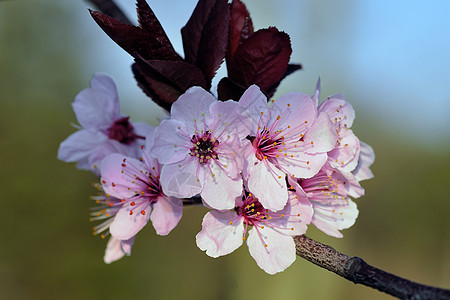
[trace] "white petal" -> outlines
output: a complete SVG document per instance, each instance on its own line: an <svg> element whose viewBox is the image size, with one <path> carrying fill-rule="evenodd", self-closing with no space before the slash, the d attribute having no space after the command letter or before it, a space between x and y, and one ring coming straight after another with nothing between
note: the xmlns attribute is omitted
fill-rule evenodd
<svg viewBox="0 0 450 300"><path fill-rule="evenodd" d="M171 108L171 118L174 119L189 120L191 121L197 118L198 122L202 120L202 113L207 118L209 114L209 109L212 103L218 101L217 99L204 89L200 87L192 87L189 89L174 102Z"/></svg>
<svg viewBox="0 0 450 300"><path fill-rule="evenodd" d="M127 240L133 237L147 224L150 215L151 209L149 205L145 210L145 215L141 215L141 209L138 208L134 210L132 215L130 215L130 211L134 208L128 204L122 207L118 212L110 226L110 232L113 237L122 240Z"/></svg>
<svg viewBox="0 0 450 300"><path fill-rule="evenodd" d="M266 226L264 229L259 229L260 236L255 227L250 230L247 242L250 254L255 260L259 267L269 274L274 274L283 271L295 261L296 257L295 243L292 237L288 235L284 235ZM266 243L268 247L264 247Z"/></svg>
<svg viewBox="0 0 450 300"><path fill-rule="evenodd" d="M235 211L228 211L224 212L216 211L211 211L206 214L202 223L202 230L197 234L196 239L197 246L208 255L215 258L221 256L229 254L242 245L243 241L244 226L243 225L243 218L237 218Z"/></svg>
<svg viewBox="0 0 450 300"><path fill-rule="evenodd" d="M235 198L243 194L243 182L241 178L233 180L216 164L210 164L211 170L205 170L205 179L203 189L201 193L201 196L208 205L209 207L220 210L229 209L234 208L235 204Z"/></svg>
<svg viewBox="0 0 450 300"><path fill-rule="evenodd" d="M204 183L204 170L199 165L195 158L188 162L189 158L184 161L177 163L164 165L161 170L160 181L163 190L166 195L178 198L188 198L198 194L202 191Z"/></svg>
<svg viewBox="0 0 450 300"><path fill-rule="evenodd" d="M150 217L153 225L158 235L165 235L169 234L172 229L177 225L182 216L183 205L180 199L172 197L162 196L158 198L157 202L153 204L153 211Z"/></svg>
<svg viewBox="0 0 450 300"><path fill-rule="evenodd" d="M287 202L288 198L288 194L285 179L285 174L280 170L266 160L260 161L258 159L249 160L248 172L249 176L248 181L248 187L251 193L253 193L264 207L273 211L277 211L283 209Z"/></svg>

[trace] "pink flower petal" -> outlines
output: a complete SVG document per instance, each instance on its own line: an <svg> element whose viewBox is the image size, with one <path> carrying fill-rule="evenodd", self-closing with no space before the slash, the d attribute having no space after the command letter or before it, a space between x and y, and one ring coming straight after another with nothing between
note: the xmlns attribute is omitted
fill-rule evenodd
<svg viewBox="0 0 450 300"><path fill-rule="evenodd" d="M352 130L348 129L344 130L341 130L339 136L339 145L334 149L328 153L329 158L328 160L331 166L338 168L343 171L349 172L355 169L357 165L359 157L360 147L360 143L358 138L354 134Z"/></svg>
<svg viewBox="0 0 450 300"><path fill-rule="evenodd" d="M247 243L250 254L255 260L259 267L269 274L274 274L283 271L295 261L296 257L295 243L292 237L288 235L284 235L268 227L263 228L265 229L258 228L258 232L254 226L249 232ZM264 247L266 243L267 247Z"/></svg>
<svg viewBox="0 0 450 300"><path fill-rule="evenodd" d="M117 239L113 237L111 237L108 241L105 252L104 259L105 264L109 264L120 259L124 256L125 256L125 252L123 251L121 246L122 242L122 241Z"/></svg>
<svg viewBox="0 0 450 300"><path fill-rule="evenodd" d="M96 74L91 82L91 87L84 90L79 93L72 104L74 111L81 126L86 129L99 130L107 130L114 122L116 120L120 118L119 101L115 84L112 78L103 74Z"/></svg>
<svg viewBox="0 0 450 300"><path fill-rule="evenodd" d="M197 246L208 255L215 258L221 256L229 254L241 246L243 242L243 232L244 234L243 218L237 216L234 211L228 211L224 212L216 211L211 211L206 214L202 223L202 230L197 234L196 239Z"/></svg>
<svg viewBox="0 0 450 300"><path fill-rule="evenodd" d="M360 142L360 155L358 164L354 171L352 172L355 176L358 181L369 179L375 177L370 169L370 167L373 163L375 159L375 156L374 151L371 146L363 142Z"/></svg>
<svg viewBox="0 0 450 300"><path fill-rule="evenodd" d="M213 102L219 101L208 92L202 88L198 87L190 87L184 94L180 96L176 102L174 102L171 108L171 119L191 120L198 119L198 121L202 121L202 113L206 118L209 113L209 108Z"/></svg>
<svg viewBox="0 0 450 300"><path fill-rule="evenodd" d="M286 128L289 126L292 128L304 124L312 124L315 118L316 114L316 107L312 99L308 95L301 93L288 93L278 98L278 99L273 102L269 111L270 113L270 117L269 124L275 123L279 115L281 121L277 127L278 128Z"/></svg>
<svg viewBox="0 0 450 300"><path fill-rule="evenodd" d="M249 190L256 196L264 207L273 211L277 211L283 209L288 199L287 187L285 180L285 174L280 170L266 160L260 161L253 157L249 162L248 171L249 176L248 183Z"/></svg>
<svg viewBox="0 0 450 300"><path fill-rule="evenodd" d="M154 132L154 142L150 150L152 155L156 157L162 164L168 164L178 162L185 159L189 154L190 150L185 146L190 146L190 140L194 132L194 126L189 127L183 122L171 119L169 120L163 120Z"/></svg>
<svg viewBox="0 0 450 300"><path fill-rule="evenodd" d="M306 144L311 145L305 152L312 154L321 153L327 152L333 150L335 146L338 139L335 128L329 119L329 116L325 113L320 113L316 119L303 138Z"/></svg>
<svg viewBox="0 0 450 300"><path fill-rule="evenodd" d="M127 240L131 238L137 234L147 223L150 215L151 209L149 205L144 209L145 215L141 214L141 210L139 209L134 210L132 215L130 215L130 211L134 209L132 206L127 204L122 207L118 212L110 226L110 232L113 237L122 240Z"/></svg>
<svg viewBox="0 0 450 300"><path fill-rule="evenodd" d="M65 140L60 144L57 155L58 159L67 162L78 162L77 166L81 169L90 169L90 166L88 160L89 155L100 145L107 140L107 136L100 132L93 132L86 130L79 130L71 135Z"/></svg>
<svg viewBox="0 0 450 300"><path fill-rule="evenodd" d="M180 199L172 197L159 196L157 202L153 204L153 211L150 218L155 229L158 235L167 235L178 223L182 216L183 205Z"/></svg>
<svg viewBox="0 0 450 300"><path fill-rule="evenodd" d="M120 259L125 255L129 256L131 253L131 248L134 242L134 237L128 240L119 240L113 237L112 236L109 240L105 251L104 260L105 263L109 264Z"/></svg>
<svg viewBox="0 0 450 300"><path fill-rule="evenodd" d="M219 210L230 209L234 208L235 204L235 200L238 196L242 195L243 187L243 183L242 178L236 179L234 180L227 176L224 170L215 164L210 164L211 170L205 170L205 177L203 189L201 192L201 196L208 206ZM211 171L213 172L211 175Z"/></svg>
<svg viewBox="0 0 450 300"><path fill-rule="evenodd" d="M355 222L358 215L358 210L356 205L353 201L349 200L347 204L342 206L336 207L331 211L328 205L321 206L320 203L315 203L314 207L315 213L313 217L312 222L316 227L328 235L340 238L344 236L338 231L344 229L351 227Z"/></svg>
<svg viewBox="0 0 450 300"><path fill-rule="evenodd" d="M104 191L109 194L119 199L132 197L140 191L147 189L147 184L134 178L135 173L129 173L133 170L138 173L141 169L144 173L147 169L144 163L139 160L119 154L110 154L102 161L101 168L101 180Z"/></svg>
<svg viewBox="0 0 450 300"><path fill-rule="evenodd" d="M330 116L330 120L334 123L339 125L342 129L351 127L355 118L355 112L350 103L346 101L343 95L338 94L336 95L331 95L319 105L318 112L326 112Z"/></svg>
<svg viewBox="0 0 450 300"><path fill-rule="evenodd" d="M198 165L198 161L193 159L189 162L189 158L179 163L169 164L162 166L160 181L163 191L167 196L171 196L179 198L187 198L198 194L202 191L204 183L205 171Z"/></svg>

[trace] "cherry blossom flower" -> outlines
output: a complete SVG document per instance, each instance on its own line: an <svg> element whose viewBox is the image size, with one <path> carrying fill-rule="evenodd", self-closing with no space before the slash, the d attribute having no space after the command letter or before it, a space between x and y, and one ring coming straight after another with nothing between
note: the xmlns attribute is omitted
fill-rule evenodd
<svg viewBox="0 0 450 300"><path fill-rule="evenodd" d="M214 258L228 254L238 248L246 241L250 253L260 268L270 274L274 274L283 271L295 261L296 255L295 245L292 236L304 234L312 216L312 205L303 199L295 199L296 194L289 193L290 199L283 209L275 212L266 209L254 195L247 192L243 195L236 198L234 210L220 211L214 210L207 213L202 221L202 229L196 236L197 246L208 255Z"/></svg>
<svg viewBox="0 0 450 300"><path fill-rule="evenodd" d="M112 207L118 206L119 208L115 217L109 227L112 236L117 239L122 240L129 240L146 225L150 218L157 234L162 235L167 235L178 223L182 215L182 203L180 199L165 195L162 191L159 179L160 175L161 167L157 160L149 155L148 151L144 151L142 158L138 159L127 157L121 154L110 154L102 161L101 172L101 180L104 191L114 197L121 199L119 203L114 203ZM147 145L151 143L151 139L148 139Z"/></svg>
<svg viewBox="0 0 450 300"><path fill-rule="evenodd" d="M328 235L340 238L344 236L338 231L350 227L354 224L358 215L358 210L355 203L349 197L357 198L364 195L364 190L359 184L355 177L351 173L332 168L328 163L320 171L320 172L311 178L307 179L293 179L289 180L291 190L295 191L298 198L311 203L314 210L314 214L312 218L311 223Z"/></svg>
<svg viewBox="0 0 450 300"><path fill-rule="evenodd" d="M334 148L337 138L335 130L326 113L321 113L317 115L316 106L311 97L301 93L289 93L276 100L272 100L270 109L266 103L266 99L257 86L252 85L244 94L238 103L248 110L254 120L250 138L251 144L246 152L247 166L244 174L248 180L249 189L253 191L265 208L275 211L282 209L287 202L288 194L285 176L301 178L308 178L314 176L327 161L327 152Z"/></svg>
<svg viewBox="0 0 450 300"><path fill-rule="evenodd" d="M103 222L93 228L93 235L99 235L104 238L110 235L109 228L121 206L122 202L121 200L104 193L101 184L95 184L95 186L101 193L100 195L89 197L94 200L95 200L98 205L92 209L90 221L96 221L103 220ZM111 236L107 244L104 257L105 263L111 263L120 259L125 255L129 256L131 253L131 248L134 242L134 237L127 240L120 240Z"/></svg>
<svg viewBox="0 0 450 300"><path fill-rule="evenodd" d="M369 167L373 164L375 159L375 155L374 151L371 146L365 143L360 141L360 153L357 166L356 167L352 172L352 173L358 181L360 181L373 178L374 176L372 172Z"/></svg>
<svg viewBox="0 0 450 300"><path fill-rule="evenodd" d="M334 149L328 152L328 163L333 167L348 172L352 171L357 166L360 149L360 142L359 140L350 128L352 125L355 118L355 112L350 103L348 103L343 95L337 94L329 96L319 105L318 104L320 97L320 78L319 78L312 98L318 107L318 113L326 112L333 124L338 137Z"/></svg>
<svg viewBox="0 0 450 300"><path fill-rule="evenodd" d="M144 123L139 123L131 124L128 117L124 117L120 113L119 100L115 83L113 79L107 75L103 74L95 74L91 81L91 87L84 90L79 93L72 104L77 119L81 126L78 131L74 133L61 143L58 152L58 159L67 162L77 162L77 168L90 170L99 175L99 167L102 159L107 155L111 153L120 153L137 158L140 146L144 144L144 137L151 131L151 127Z"/></svg>
<svg viewBox="0 0 450 300"><path fill-rule="evenodd" d="M155 133L154 145L150 152L163 164L161 175L161 184L164 192L168 195L181 198L190 197L200 194L206 205L216 209L231 209L234 205L234 198L242 193L242 178L240 174L243 167L243 159L241 151L242 145L249 142L244 138L250 133L251 125L251 119L239 105L233 101L221 102L214 98L211 94L199 87L192 87L172 105L170 119L162 121Z"/></svg>

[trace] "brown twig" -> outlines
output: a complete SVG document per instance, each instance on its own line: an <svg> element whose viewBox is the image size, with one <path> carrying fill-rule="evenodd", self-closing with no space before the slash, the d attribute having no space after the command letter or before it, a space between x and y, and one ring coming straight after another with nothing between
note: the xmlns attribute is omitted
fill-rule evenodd
<svg viewBox="0 0 450 300"><path fill-rule="evenodd" d="M85 1L90 2L97 7L97 9L103 13L120 21L125 24L132 25L132 23L126 16L123 12L113 1L114 0L87 0Z"/></svg>
<svg viewBox="0 0 450 300"><path fill-rule="evenodd" d="M362 284L402 299L412 299L416 300L429 299L450 299L450 290L428 286L413 282L384 271L376 268L368 264L362 259L358 257L350 257L337 251L331 247L320 243L303 235L294 237L296 245L297 255L298 255L319 266L335 273L357 284Z"/></svg>

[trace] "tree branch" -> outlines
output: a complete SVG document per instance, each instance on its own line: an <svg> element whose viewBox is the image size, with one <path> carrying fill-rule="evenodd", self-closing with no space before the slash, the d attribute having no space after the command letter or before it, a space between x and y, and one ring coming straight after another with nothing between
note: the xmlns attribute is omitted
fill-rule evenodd
<svg viewBox="0 0 450 300"><path fill-rule="evenodd" d="M116 19L125 24L132 25L132 23L120 8L115 4L113 0L87 0L85 1L90 2L95 6L96 6L99 11L107 15Z"/></svg>
<svg viewBox="0 0 450 300"><path fill-rule="evenodd" d="M298 255L313 263L357 284L362 284L402 299L412 299L416 300L427 299L450 299L450 290L428 286L407 280L369 265L362 259L358 257L350 257L337 251L331 247L320 243L303 235L294 237L294 239Z"/></svg>

